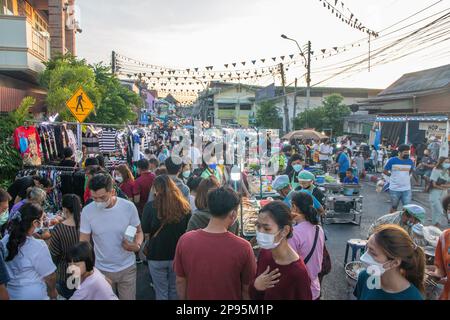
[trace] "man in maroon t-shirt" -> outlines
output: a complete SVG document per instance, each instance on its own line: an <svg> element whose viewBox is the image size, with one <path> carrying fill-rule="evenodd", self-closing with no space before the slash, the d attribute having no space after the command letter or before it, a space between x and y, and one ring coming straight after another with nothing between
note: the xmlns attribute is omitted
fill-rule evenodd
<svg viewBox="0 0 450 320"><path fill-rule="evenodd" d="M174 262L174 268L177 278L176 283L179 300L249 300L249 287L256 271L256 260L251 246L249 242L227 231L237 218L238 214L239 197L231 188L223 187L214 190L209 193L207 202L211 217L209 224L206 228L189 232L183 235L178 242Z"/></svg>
<svg viewBox="0 0 450 320"><path fill-rule="evenodd" d="M145 204L147 203L150 192L151 187L152 187L155 176L149 169L150 167L148 159L142 159L137 162L138 175L140 175L135 181L133 192L134 196L133 199L138 209L139 214L141 217Z"/></svg>

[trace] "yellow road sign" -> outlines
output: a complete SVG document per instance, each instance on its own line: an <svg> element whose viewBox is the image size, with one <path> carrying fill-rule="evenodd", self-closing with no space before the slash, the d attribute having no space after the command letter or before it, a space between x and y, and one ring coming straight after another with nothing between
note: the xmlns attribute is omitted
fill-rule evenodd
<svg viewBox="0 0 450 320"><path fill-rule="evenodd" d="M66 103L67 106L79 123L84 122L88 115L93 111L94 107L93 103L92 103L87 94L83 90L81 86L74 94Z"/></svg>

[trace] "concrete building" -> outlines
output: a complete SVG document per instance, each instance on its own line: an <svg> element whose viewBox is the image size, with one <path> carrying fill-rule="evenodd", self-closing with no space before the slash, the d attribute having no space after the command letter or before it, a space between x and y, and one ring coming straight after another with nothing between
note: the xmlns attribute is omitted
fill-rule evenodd
<svg viewBox="0 0 450 320"><path fill-rule="evenodd" d="M39 113L44 106L45 91L38 86L38 74L45 69L44 62L48 61L52 55L71 53L76 55L76 44L75 33L81 31L74 8L75 0L0 0L0 50L0 112L9 112L18 107L22 99L26 96L32 96L38 99L34 111Z"/></svg>
<svg viewBox="0 0 450 320"><path fill-rule="evenodd" d="M212 82L206 91L200 94L199 98L193 110L193 115L200 119L208 120L216 125L224 125L237 124L245 127L249 126L251 119L255 116L259 102L267 100L273 101L280 111L280 116L284 119L284 103L282 87L276 86L272 92L272 97L268 97L261 100L257 100L257 92L263 90L263 87L232 83ZM343 104L351 105L356 104L358 100L374 97L381 91L380 89L350 88L311 87L310 109L320 106L324 98L334 93L341 94L344 98ZM296 89L293 87L286 87L287 101L291 126L294 118L294 105L297 104L296 109L295 116L306 110L306 99L305 88L301 87Z"/></svg>
<svg viewBox="0 0 450 320"><path fill-rule="evenodd" d="M360 110L372 115L376 115L376 122L379 122L382 129L382 137L387 140L396 144L406 142L418 144L430 136L443 137L446 132L446 124L447 120L450 115L450 64L439 67L405 74L375 97L367 99L360 100L358 104Z"/></svg>

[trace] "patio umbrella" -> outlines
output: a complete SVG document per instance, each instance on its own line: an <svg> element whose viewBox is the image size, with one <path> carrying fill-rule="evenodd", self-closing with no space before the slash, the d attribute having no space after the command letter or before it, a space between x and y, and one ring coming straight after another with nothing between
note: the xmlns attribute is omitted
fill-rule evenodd
<svg viewBox="0 0 450 320"><path fill-rule="evenodd" d="M321 133L314 130L296 130L298 131L294 131L290 132L284 136L283 137L282 139L288 139L286 140L297 139L320 139L327 138L327 136Z"/></svg>

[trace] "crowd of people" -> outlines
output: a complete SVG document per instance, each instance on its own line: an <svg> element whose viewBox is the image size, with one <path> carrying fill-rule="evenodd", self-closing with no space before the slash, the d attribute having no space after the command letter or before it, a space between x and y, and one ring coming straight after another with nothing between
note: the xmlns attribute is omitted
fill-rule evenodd
<svg viewBox="0 0 450 320"><path fill-rule="evenodd" d="M76 163L70 150L66 150L61 165L84 168L86 174L84 195L67 194L63 196L57 224L51 229L45 213L47 195L54 187L50 180L36 176L28 176L18 179L6 190L0 190L0 299L132 300L136 299L137 265L144 262L148 267L149 275L157 300L215 300L239 300L244 299L267 300L283 299L318 300L322 295L321 282L332 266L321 221L325 210L325 195L315 183L315 175L306 169L318 165L326 172L336 173L342 183L356 184L369 168L379 168L386 155L375 150L376 154L349 139L337 148L327 140L308 143L297 140L284 145L277 159L281 167L272 184L280 196L279 200L269 201L260 209L256 224L256 237L251 242L240 236L239 207L244 198L250 196L245 171L237 189L231 178L231 167L218 162L192 161L181 163L171 151L169 136L163 136L131 166L122 163L112 174L105 168L102 156L84 158L81 163ZM401 144L382 167L390 182L389 191L392 202L392 213L377 220L371 228L367 249L361 260L369 268L378 268L382 286L373 290L368 283L369 271L360 273L355 292L357 299L424 299L424 280L426 271L437 279L444 279L449 273L450 228L444 232L436 250L435 266L426 270L424 251L412 241L409 229L425 220L425 209L411 204L410 174L418 166L411 158L411 147ZM438 158L436 163L422 157L424 173L429 171L430 191L434 224L439 225L450 211L448 191L450 187L449 158ZM442 299L448 299L450 286L447 280ZM191 159L201 157L201 152L192 148ZM434 159L435 149L429 147L430 159ZM404 207L397 212L400 201Z"/></svg>

